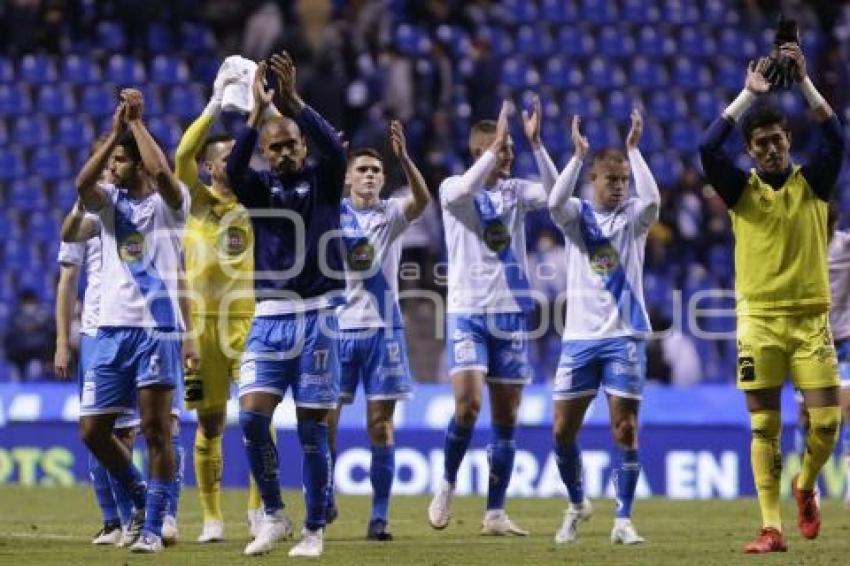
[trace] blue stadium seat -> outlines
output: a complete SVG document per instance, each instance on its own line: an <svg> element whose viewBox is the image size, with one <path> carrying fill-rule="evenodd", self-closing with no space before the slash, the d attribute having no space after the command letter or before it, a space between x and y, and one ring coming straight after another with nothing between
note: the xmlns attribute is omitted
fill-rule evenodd
<svg viewBox="0 0 850 566"><path fill-rule="evenodd" d="M86 117L78 115L71 115L60 118L56 127L56 137L59 143L67 148L75 149L84 148L89 148L94 138L94 132L90 122Z"/></svg>
<svg viewBox="0 0 850 566"><path fill-rule="evenodd" d="M635 46L634 40L625 28L607 25L601 28L598 33L597 49L603 55L607 57L622 59L628 58L634 56Z"/></svg>
<svg viewBox="0 0 850 566"><path fill-rule="evenodd" d="M515 46L516 51L520 54L530 57L541 58L549 54L553 48L552 38L547 29L541 26L537 26L523 25L517 32Z"/></svg>
<svg viewBox="0 0 850 566"><path fill-rule="evenodd" d="M20 224L20 215L18 210L6 210L0 214L0 241L14 241L22 239L22 232ZM8 203L8 198L4 197L3 201Z"/></svg>
<svg viewBox="0 0 850 566"><path fill-rule="evenodd" d="M108 59L106 70L106 75L109 81L125 87L131 86L135 87L141 84L145 81L145 69L141 62L134 57L120 54L114 54Z"/></svg>
<svg viewBox="0 0 850 566"><path fill-rule="evenodd" d="M62 80L75 85L83 85L96 83L102 81L102 75L99 66L92 60L86 56L72 54L65 58L62 67Z"/></svg>
<svg viewBox="0 0 850 566"><path fill-rule="evenodd" d="M663 186L671 186L678 182L683 170L683 166L677 151L668 151L662 152L658 152L651 154L648 160L650 168L659 184Z"/></svg>
<svg viewBox="0 0 850 566"><path fill-rule="evenodd" d="M584 120L597 117L603 115L603 110L602 105L594 95L586 90L584 91L570 90L565 95L561 106L562 112L567 119L571 120L573 115L578 115Z"/></svg>
<svg viewBox="0 0 850 566"><path fill-rule="evenodd" d="M734 57L740 62L747 62L758 57L759 55L757 44L750 34L738 28L725 26L720 31L718 39L718 52Z"/></svg>
<svg viewBox="0 0 850 566"><path fill-rule="evenodd" d="M164 150L168 148L176 148L182 135L182 131L179 125L167 118L159 118L153 117L148 122L148 128L151 133Z"/></svg>
<svg viewBox="0 0 850 566"><path fill-rule="evenodd" d="M100 84L88 85L83 89L81 101L81 107L84 113L96 118L108 116L111 117L114 112L118 99L118 95L116 86L108 84Z"/></svg>
<svg viewBox="0 0 850 566"><path fill-rule="evenodd" d="M662 58L672 54L675 50L675 45L671 39L656 26L646 25L642 27L638 33L637 52L648 57L658 58Z"/></svg>
<svg viewBox="0 0 850 566"><path fill-rule="evenodd" d="M63 215L67 213L74 205L77 199L77 193L75 185L72 179L58 181L53 187L51 191L52 198L50 200L51 209L57 211Z"/></svg>
<svg viewBox="0 0 850 566"><path fill-rule="evenodd" d="M595 24L614 23L618 21L618 10L615 0L582 0L581 7L581 17L583 21L591 22Z"/></svg>
<svg viewBox="0 0 850 566"><path fill-rule="evenodd" d="M632 95L622 90L616 89L609 92L606 103L606 115L614 118L620 121L625 121L629 119L632 110L640 101L634 99Z"/></svg>
<svg viewBox="0 0 850 566"><path fill-rule="evenodd" d="M149 76L152 81L160 84L169 85L184 83L189 80L189 72L185 63L181 60L177 58L164 55L156 55L153 60Z"/></svg>
<svg viewBox="0 0 850 566"><path fill-rule="evenodd" d="M660 9L654 0L622 0L621 21L636 24L649 24L661 21Z"/></svg>
<svg viewBox="0 0 850 566"><path fill-rule="evenodd" d="M667 90L660 90L650 94L649 111L652 116L661 121L666 122L686 118L688 114L687 104L683 97L678 93Z"/></svg>
<svg viewBox="0 0 850 566"><path fill-rule="evenodd" d="M10 142L9 141L8 131L4 120L0 120L0 147Z"/></svg>
<svg viewBox="0 0 850 566"><path fill-rule="evenodd" d="M0 84L0 115L11 116L15 116L31 112L32 106L32 101L29 89L22 83L14 84Z"/></svg>
<svg viewBox="0 0 850 566"><path fill-rule="evenodd" d="M723 103L720 97L714 91L706 89L702 89L694 92L691 107L695 112L696 116L705 123L709 123L719 116L723 108Z"/></svg>
<svg viewBox="0 0 850 566"><path fill-rule="evenodd" d="M171 87L168 97L167 104L170 114L183 119L193 119L198 116L203 109L204 103L202 96L198 89L191 85L179 85Z"/></svg>
<svg viewBox="0 0 850 566"><path fill-rule="evenodd" d="M539 83L539 74L534 67L522 59L518 58L509 58L504 61L501 77L501 83L513 89L535 86Z"/></svg>
<svg viewBox="0 0 850 566"><path fill-rule="evenodd" d="M27 228L25 232L27 235L27 241L32 241L40 243L52 242L59 239L59 231L62 219L54 217L46 211L38 210L27 216Z"/></svg>
<svg viewBox="0 0 850 566"><path fill-rule="evenodd" d="M638 55L629 63L630 72L629 85L647 90L652 90L666 87L668 83L668 77L666 69L659 63L646 57Z"/></svg>
<svg viewBox="0 0 850 566"><path fill-rule="evenodd" d="M216 48L216 41L214 36L210 30L205 26L197 23L188 22L181 25L181 36L182 48L194 54L209 52L214 52Z"/></svg>
<svg viewBox="0 0 850 566"><path fill-rule="evenodd" d="M97 26L96 32L97 36L97 45L107 52L116 52L123 51L126 45L126 40L123 29L117 22L102 21Z"/></svg>
<svg viewBox="0 0 850 566"><path fill-rule="evenodd" d="M147 48L152 53L168 53L175 50L173 39L170 31L160 24L152 24L147 31Z"/></svg>
<svg viewBox="0 0 850 566"><path fill-rule="evenodd" d="M542 138L544 146L553 158L557 156L561 155L570 149L570 145L566 128L554 126L554 124L562 124L566 120L571 120L571 117L562 117L559 121L553 122L553 126L543 129L542 134Z"/></svg>
<svg viewBox="0 0 850 566"><path fill-rule="evenodd" d="M696 2L684 2L680 0L667 0L662 3L661 16L663 22L674 25L695 24L700 22L700 11Z"/></svg>
<svg viewBox="0 0 850 566"><path fill-rule="evenodd" d="M601 89L607 89L624 86L626 81L625 73L619 65L603 57L595 57L588 62L586 78L586 82L591 86Z"/></svg>
<svg viewBox="0 0 850 566"><path fill-rule="evenodd" d="M574 0L541 0L540 5L540 21L550 24L557 25L572 22L580 21L580 13Z"/></svg>
<svg viewBox="0 0 850 566"><path fill-rule="evenodd" d="M644 131L640 141L640 149L647 154L661 151L666 148L666 142L663 130L655 119L650 116L645 117Z"/></svg>
<svg viewBox="0 0 850 566"><path fill-rule="evenodd" d="M509 12L511 22L518 25L533 24L538 22L538 10L535 3L525 0L503 0L502 5Z"/></svg>
<svg viewBox="0 0 850 566"><path fill-rule="evenodd" d="M543 74L543 83L547 85L561 89L579 87L584 84L584 76L581 70L570 64L567 59L559 56L553 56L546 59L545 68Z"/></svg>
<svg viewBox="0 0 850 566"><path fill-rule="evenodd" d="M537 177L539 174L533 154L529 152L521 152L516 155L512 166L513 174L520 178L526 178Z"/></svg>
<svg viewBox="0 0 850 566"><path fill-rule="evenodd" d="M23 212L31 212L35 210L47 210L49 207L49 203L45 184L42 180L35 177L14 180L9 186L8 197L8 204L16 210Z"/></svg>
<svg viewBox="0 0 850 566"><path fill-rule="evenodd" d="M26 172L26 167L22 153L18 149L0 148L0 180L6 181L23 177Z"/></svg>
<svg viewBox="0 0 850 566"><path fill-rule="evenodd" d="M17 283L20 290L21 279L25 277L27 272L30 272L34 266L41 267L41 256L36 245L32 243L16 242L6 242L3 246L2 261L5 270L18 272Z"/></svg>
<svg viewBox="0 0 850 566"><path fill-rule="evenodd" d="M15 143L21 146L28 148L47 145L51 140L49 125L44 117L36 115L22 115L15 118L13 129L13 138Z"/></svg>
<svg viewBox="0 0 850 566"><path fill-rule="evenodd" d="M35 254L30 257L30 263L20 275L17 279L16 284L18 290L27 289L31 289L41 301L51 302L55 295L55 284L50 276L47 275L47 270L51 269L56 265L55 260L46 262L42 258L42 254L36 250Z"/></svg>
<svg viewBox="0 0 850 566"><path fill-rule="evenodd" d="M35 149L30 159L30 172L46 180L51 181L68 178L71 178L73 174L70 162L66 150L54 147L43 147Z"/></svg>
<svg viewBox="0 0 850 566"><path fill-rule="evenodd" d="M165 113L163 101L162 87L149 83L144 85L140 89L144 98L144 111L146 116L154 116L161 115Z"/></svg>
<svg viewBox="0 0 850 566"><path fill-rule="evenodd" d="M673 121L669 127L669 131L668 140L674 149L684 154L695 152L702 134L701 128L691 121L686 119Z"/></svg>
<svg viewBox="0 0 850 566"><path fill-rule="evenodd" d="M407 24L400 24L395 31L395 39L394 44L397 50L404 55L411 57L424 56L430 51L430 40L426 32L419 27Z"/></svg>
<svg viewBox="0 0 850 566"><path fill-rule="evenodd" d="M444 45L449 53L456 58L462 57L471 51L469 36L463 28L446 24L441 24L436 31L436 37L440 43Z"/></svg>
<svg viewBox="0 0 850 566"><path fill-rule="evenodd" d="M687 90L694 90L700 88L708 87L711 83L711 75L709 69L701 64L683 56L679 56L674 59L673 66L673 84L680 88Z"/></svg>
<svg viewBox="0 0 850 566"><path fill-rule="evenodd" d="M511 36L504 30L495 26L483 26L478 29L477 38L486 41L490 46L492 52L498 56L513 55L513 42Z"/></svg>
<svg viewBox="0 0 850 566"><path fill-rule="evenodd" d="M779 93L777 97L778 104L782 111L790 118L795 118L804 114L806 106L803 102L802 97L796 92L787 90Z"/></svg>
<svg viewBox="0 0 850 566"><path fill-rule="evenodd" d="M569 58L585 58L589 57L595 53L595 43L593 34L585 28L572 25L561 27L558 36L558 52Z"/></svg>
<svg viewBox="0 0 850 566"><path fill-rule="evenodd" d="M715 67L714 78L716 84L729 91L737 92L743 87L746 74L746 70L745 66L725 56L719 56L714 62Z"/></svg>
<svg viewBox="0 0 850 566"><path fill-rule="evenodd" d="M600 148L610 146L619 146L623 144L616 124L610 120L600 119L582 120L582 129L586 136L592 148Z"/></svg>
<svg viewBox="0 0 850 566"><path fill-rule="evenodd" d="M76 103L72 89L62 84L44 84L39 90L37 100L37 110L49 116L59 116L72 113L76 110Z"/></svg>
<svg viewBox="0 0 850 566"><path fill-rule="evenodd" d="M0 56L0 83L9 83L15 81L15 75L14 66L7 57Z"/></svg>
<svg viewBox="0 0 850 566"><path fill-rule="evenodd" d="M730 283L734 274L734 261L732 249L728 246L718 244L711 247L708 252L707 257L707 268L720 282Z"/></svg>
<svg viewBox="0 0 850 566"><path fill-rule="evenodd" d="M706 33L706 30L695 26L685 26L680 29L677 45L677 50L679 54L692 59L711 59L717 54L717 45L715 40L713 34Z"/></svg>
<svg viewBox="0 0 850 566"><path fill-rule="evenodd" d="M57 74L55 66L51 58L45 55L38 55L28 54L23 57L20 62L18 72L18 79L35 85L53 82L57 79Z"/></svg>

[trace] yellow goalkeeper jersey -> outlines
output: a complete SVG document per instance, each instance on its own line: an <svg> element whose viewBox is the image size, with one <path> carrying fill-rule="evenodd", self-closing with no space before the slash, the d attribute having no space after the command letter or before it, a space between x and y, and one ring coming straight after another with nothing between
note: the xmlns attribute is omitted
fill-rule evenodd
<svg viewBox="0 0 850 566"><path fill-rule="evenodd" d="M214 120L212 116L202 115L185 132L176 153L176 176L189 187L192 203L184 234L186 276L192 295L192 314L207 316L251 317L254 312L254 295L253 286L254 258L253 253L254 239L251 221L247 211L232 194L218 194L199 180L196 157Z"/></svg>
<svg viewBox="0 0 850 566"><path fill-rule="evenodd" d="M795 166L783 186L777 191L752 171L742 194L730 212L735 241L736 297L738 314L753 315L825 312L829 310L830 296L827 260L827 203L819 198L803 176L799 167Z"/></svg>

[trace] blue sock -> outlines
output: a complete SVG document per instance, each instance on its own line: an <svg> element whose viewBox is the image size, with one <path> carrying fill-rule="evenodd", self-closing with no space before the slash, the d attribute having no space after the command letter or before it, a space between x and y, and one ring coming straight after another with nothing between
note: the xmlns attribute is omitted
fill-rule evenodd
<svg viewBox="0 0 850 566"><path fill-rule="evenodd" d="M305 497L306 512L305 528L314 531L324 527L326 523L326 515L329 473L331 464L327 441L327 425L308 420L298 422L297 429L303 453L302 475Z"/></svg>
<svg viewBox="0 0 850 566"><path fill-rule="evenodd" d="M145 514L144 531L162 536L162 528L163 518L167 510L171 480L155 479L151 479L148 486L147 493Z"/></svg>
<svg viewBox="0 0 850 566"><path fill-rule="evenodd" d="M330 450L330 466L328 484L327 507L331 508L336 506L335 499L335 490L334 473L337 454L335 450Z"/></svg>
<svg viewBox="0 0 850 566"><path fill-rule="evenodd" d="M179 435L173 435L172 440L175 462L175 468L174 477L169 490L169 498L167 514L176 518L178 514L179 504L179 500L181 492L184 474L185 450Z"/></svg>
<svg viewBox="0 0 850 566"><path fill-rule="evenodd" d="M104 523L114 524L120 521L116 501L114 497L107 470L97 459L92 453L89 453L89 466L90 476L97 503L100 509Z"/></svg>
<svg viewBox="0 0 850 566"><path fill-rule="evenodd" d="M114 495L118 510L118 512L122 525L127 525L130 521L132 517L133 506L133 502L130 495L121 483L115 479L115 477L109 472L109 479L113 495Z"/></svg>
<svg viewBox="0 0 850 566"><path fill-rule="evenodd" d="M554 450L556 460L561 477L567 489L571 503L578 505L584 502L585 496L583 487L582 464L581 453L577 443L563 444L556 442Z"/></svg>
<svg viewBox="0 0 850 566"><path fill-rule="evenodd" d="M850 424L846 423L842 427L841 435L842 441L842 456L846 457L850 456Z"/></svg>
<svg viewBox="0 0 850 566"><path fill-rule="evenodd" d="M514 439L515 426L508 426L492 425L491 441L488 447L489 473L489 481L487 499L487 510L495 510L504 509L506 492L508 487L513 469L516 447Z"/></svg>
<svg viewBox="0 0 850 566"><path fill-rule="evenodd" d="M271 514L284 507L280 493L278 454L270 433L271 416L249 411L240 411L239 419L243 432L246 451L251 471L263 501L265 512Z"/></svg>
<svg viewBox="0 0 850 566"><path fill-rule="evenodd" d="M472 427L466 427L459 425L453 417L450 421L447 430L444 448L444 478L453 485L455 484L458 470L470 443L472 435Z"/></svg>
<svg viewBox="0 0 850 566"><path fill-rule="evenodd" d="M132 502L133 507L138 510L144 509L146 504L146 485L140 472L130 460L125 469L117 472L110 472L113 479L119 484L119 488L124 490Z"/></svg>
<svg viewBox="0 0 850 566"><path fill-rule="evenodd" d="M394 477L395 469L394 445L378 446L372 445L371 453L370 479L373 491L371 520L379 519L387 522L390 495Z"/></svg>
<svg viewBox="0 0 850 566"><path fill-rule="evenodd" d="M616 472L615 480L617 504L616 518L630 518L632 505L636 487L641 468L638 459L638 450L627 449L623 451L621 467Z"/></svg>

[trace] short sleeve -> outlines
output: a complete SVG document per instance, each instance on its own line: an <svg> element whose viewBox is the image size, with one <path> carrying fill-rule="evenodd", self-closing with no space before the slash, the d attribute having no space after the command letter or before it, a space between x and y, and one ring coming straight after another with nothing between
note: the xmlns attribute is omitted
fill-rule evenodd
<svg viewBox="0 0 850 566"><path fill-rule="evenodd" d="M538 210L548 207L548 195L545 190L542 183L519 179L514 180L517 184L516 189L519 201L523 209L528 210Z"/></svg>
<svg viewBox="0 0 850 566"><path fill-rule="evenodd" d="M566 202L559 206L553 206L549 208L550 212L550 216L557 227L564 228L576 221L580 215L581 203L577 197L570 197Z"/></svg>
<svg viewBox="0 0 850 566"><path fill-rule="evenodd" d="M62 241L60 243L57 260L58 264L67 265L82 266L84 262L86 245L85 242L66 242Z"/></svg>
<svg viewBox="0 0 850 566"><path fill-rule="evenodd" d="M462 182L460 176L453 176L445 179L440 185L439 191L441 206L444 208L450 209L458 205L462 206L472 200L472 195L464 193L462 189Z"/></svg>

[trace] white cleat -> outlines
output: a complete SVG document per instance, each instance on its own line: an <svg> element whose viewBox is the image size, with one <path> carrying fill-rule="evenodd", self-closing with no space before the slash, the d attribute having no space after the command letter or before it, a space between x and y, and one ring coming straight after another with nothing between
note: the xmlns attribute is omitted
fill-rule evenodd
<svg viewBox="0 0 850 566"><path fill-rule="evenodd" d="M586 499L582 504L576 505L571 503L565 513L563 522L561 528L555 533L554 540L556 544L564 544L573 542L577 539L578 526L591 518L593 510L590 501Z"/></svg>
<svg viewBox="0 0 850 566"><path fill-rule="evenodd" d="M323 530L319 529L314 531L309 530L305 526L302 530L301 540L288 553L289 557L320 557L323 551Z"/></svg>
<svg viewBox="0 0 850 566"><path fill-rule="evenodd" d="M124 548L132 546L139 538L143 528L145 517L145 509L134 510L129 524L125 525L122 531L122 536L118 546Z"/></svg>
<svg viewBox="0 0 850 566"><path fill-rule="evenodd" d="M110 525L104 525L95 535L92 540L92 544L97 545L119 545L122 538L123 532L122 528L120 526Z"/></svg>
<svg viewBox="0 0 850 566"><path fill-rule="evenodd" d="M130 551L134 553L157 553L163 551L163 543L161 537L149 532L143 532L136 542L130 547Z"/></svg>
<svg viewBox="0 0 850 566"><path fill-rule="evenodd" d="M171 515L167 515L163 518L162 531L161 529L162 537L162 542L164 546L170 546L176 544L179 536L179 532L176 518Z"/></svg>
<svg viewBox="0 0 850 566"><path fill-rule="evenodd" d="M634 545L644 543L645 539L638 535L634 527L629 519L616 519L611 533L610 540L614 544Z"/></svg>
<svg viewBox="0 0 850 566"><path fill-rule="evenodd" d="M265 554L271 551L275 543L283 539L291 537L293 532L292 523L282 510L281 510L272 515L264 515L260 525L255 539L245 547L244 554L250 556Z"/></svg>
<svg viewBox="0 0 850 566"><path fill-rule="evenodd" d="M252 540L256 538L261 526L264 513L264 509L262 507L252 510L248 510L246 514L249 532L249 536Z"/></svg>
<svg viewBox="0 0 850 566"><path fill-rule="evenodd" d="M517 526L507 515L504 510L487 510L482 521L482 526L481 535L503 536L507 535L528 536L529 532Z"/></svg>
<svg viewBox="0 0 850 566"><path fill-rule="evenodd" d="M451 505L454 493L454 488L447 480L442 480L428 508L428 516L430 525L435 529L444 529L449 523L451 516Z"/></svg>
<svg viewBox="0 0 850 566"><path fill-rule="evenodd" d="M223 521L217 520L208 520L204 522L201 534L198 536L197 541L200 543L209 543L220 542L224 540L224 526Z"/></svg>

